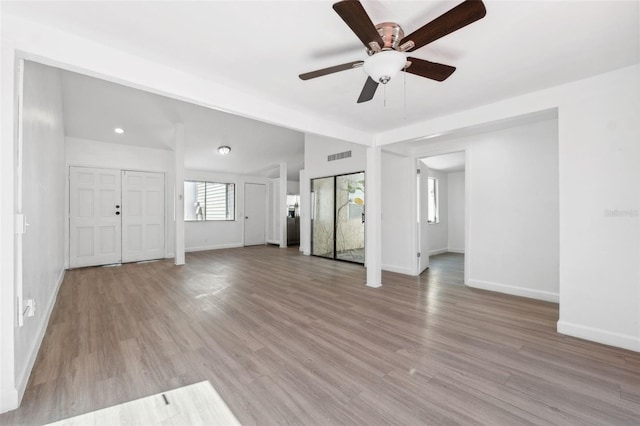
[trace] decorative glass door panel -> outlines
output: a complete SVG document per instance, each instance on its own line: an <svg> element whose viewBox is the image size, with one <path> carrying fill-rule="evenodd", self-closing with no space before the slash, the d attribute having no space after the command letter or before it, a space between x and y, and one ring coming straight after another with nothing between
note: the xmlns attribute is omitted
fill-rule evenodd
<svg viewBox="0 0 640 426"><path fill-rule="evenodd" d="M364 220L364 173L336 176L336 259L345 260L360 263L364 263L364 239L365 235Z"/></svg>
<svg viewBox="0 0 640 426"><path fill-rule="evenodd" d="M311 254L323 257L334 258L335 250L334 242L335 238L334 225L334 207L335 203L334 190L334 177L330 177L312 180L311 190L312 214L311 220L312 234Z"/></svg>

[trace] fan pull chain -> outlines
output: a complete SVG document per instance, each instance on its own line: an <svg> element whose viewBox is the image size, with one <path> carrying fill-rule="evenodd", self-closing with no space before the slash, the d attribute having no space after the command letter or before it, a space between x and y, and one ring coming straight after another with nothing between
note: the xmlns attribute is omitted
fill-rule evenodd
<svg viewBox="0 0 640 426"><path fill-rule="evenodd" d="M388 85L384 84L383 85L383 105L386 109L387 104L386 87Z"/></svg>

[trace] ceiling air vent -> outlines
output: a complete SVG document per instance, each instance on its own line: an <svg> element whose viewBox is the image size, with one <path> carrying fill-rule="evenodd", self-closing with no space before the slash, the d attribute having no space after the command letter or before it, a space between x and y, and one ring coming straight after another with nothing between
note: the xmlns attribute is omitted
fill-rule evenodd
<svg viewBox="0 0 640 426"><path fill-rule="evenodd" d="M350 158L352 154L352 152L350 149L349 151L341 152L342 153L333 154L328 156L328 161L333 161L342 159L346 158Z"/></svg>

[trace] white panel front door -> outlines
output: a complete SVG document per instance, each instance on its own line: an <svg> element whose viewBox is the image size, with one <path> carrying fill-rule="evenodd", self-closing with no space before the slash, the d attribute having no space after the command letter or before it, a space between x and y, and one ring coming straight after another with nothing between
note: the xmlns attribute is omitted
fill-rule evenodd
<svg viewBox="0 0 640 426"><path fill-rule="evenodd" d="M245 212L244 229L244 246L265 244L266 203L266 186L262 184L245 183L245 204L244 208Z"/></svg>
<svg viewBox="0 0 640 426"><path fill-rule="evenodd" d="M165 253L164 228L165 224L164 217L165 206L164 201L164 175L160 173L155 173L132 171L122 171L122 262L131 262L163 258Z"/></svg>
<svg viewBox="0 0 640 426"><path fill-rule="evenodd" d="M70 167L70 267L79 267L117 263L121 262L121 221L120 216L121 194L121 179L120 170L77 167Z"/></svg>

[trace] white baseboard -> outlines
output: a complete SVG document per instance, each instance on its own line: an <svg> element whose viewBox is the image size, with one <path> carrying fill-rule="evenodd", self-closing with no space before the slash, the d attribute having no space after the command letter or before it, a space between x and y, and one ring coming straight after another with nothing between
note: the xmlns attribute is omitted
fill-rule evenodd
<svg viewBox="0 0 640 426"><path fill-rule="evenodd" d="M233 243L229 244L221 244L202 246L193 247L185 248L185 252L192 252L212 250L232 248L236 248L243 247L243 243Z"/></svg>
<svg viewBox="0 0 640 426"><path fill-rule="evenodd" d="M27 386L29 377L32 371L34 365L50 319L57 297L60 288L65 276L66 271L64 268L60 273L58 277L54 292L52 294L45 307L44 314L38 328L36 337L28 355L28 360L23 371L19 372L16 384L18 396L18 406L21 401Z"/></svg>
<svg viewBox="0 0 640 426"><path fill-rule="evenodd" d="M445 253L449 251L447 248L442 248L440 249L430 250L428 254L430 255L428 256L432 256Z"/></svg>
<svg viewBox="0 0 640 426"><path fill-rule="evenodd" d="M466 250L462 249L449 248L448 251L449 252L461 254L464 254Z"/></svg>
<svg viewBox="0 0 640 426"><path fill-rule="evenodd" d="M558 303L559 301L559 294L551 292L520 287L490 282L469 279L465 284L470 287L503 293L546 301Z"/></svg>
<svg viewBox="0 0 640 426"><path fill-rule="evenodd" d="M382 270L401 274L408 275L415 275L414 269L410 268L391 265L382 265L381 268Z"/></svg>
<svg viewBox="0 0 640 426"><path fill-rule="evenodd" d="M561 320L557 322L557 329L558 333L604 344L634 351L640 352L640 336L632 336L587 326L572 323Z"/></svg>

